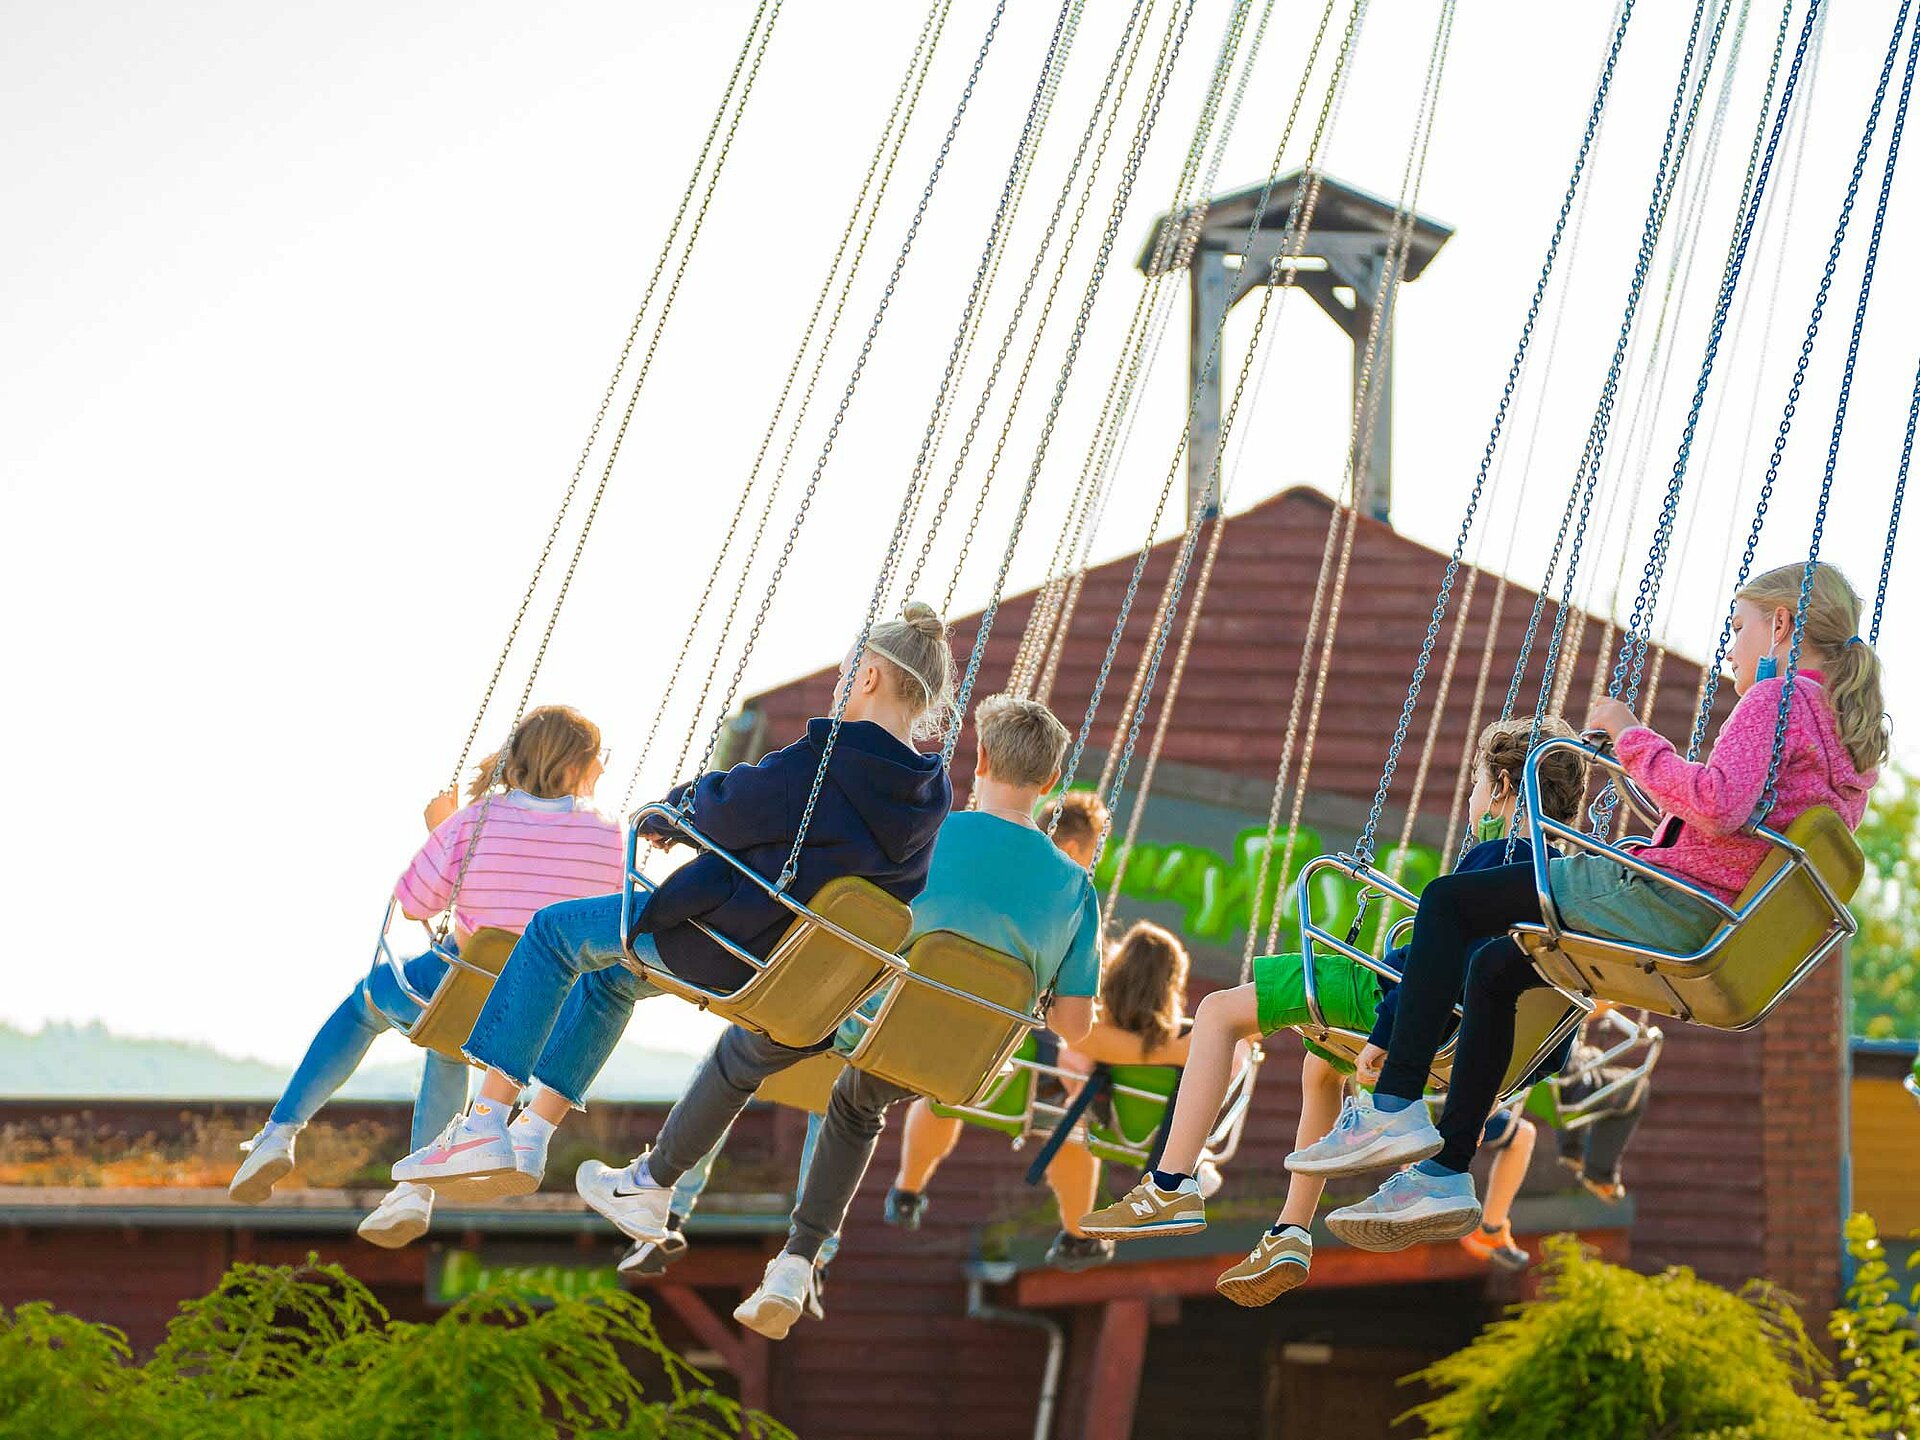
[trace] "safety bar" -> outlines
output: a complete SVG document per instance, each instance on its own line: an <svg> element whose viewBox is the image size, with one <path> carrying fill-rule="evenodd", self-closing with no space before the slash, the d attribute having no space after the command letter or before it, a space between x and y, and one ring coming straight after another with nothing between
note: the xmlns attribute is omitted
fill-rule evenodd
<svg viewBox="0 0 1920 1440"><path fill-rule="evenodd" d="M649 820L658 818L700 850L716 856L751 881L810 928L824 930L877 960L897 976L909 973L906 961L810 910L752 868L708 839L686 815L662 800L639 807L630 817L625 848L624 879L621 894L621 932L625 963L640 978L659 989L701 1007L732 1000L782 953L764 960L699 920L691 923L730 956L749 967L755 975L731 992L709 988L683 979L663 966L649 965L633 947L637 917L636 895L650 895L658 887L643 873L639 857L640 827ZM864 1003L886 981L885 975L857 999L856 1005Z"/></svg>
<svg viewBox="0 0 1920 1440"><path fill-rule="evenodd" d="M387 969L403 996L422 1012L430 1005L432 997L423 995L407 980L402 960L390 939L391 924L399 907L398 897L389 897L378 934L373 962L361 983L361 994L366 1003L402 1034L410 1036L414 1021L404 1021L381 1006L370 984L374 970L382 966ZM430 951L451 969L465 970L493 981L493 973L471 964L459 955L457 949L434 935L431 926L421 920L430 940Z"/></svg>
<svg viewBox="0 0 1920 1440"><path fill-rule="evenodd" d="M1654 1070L1664 1046L1664 1031L1636 1020L1615 1008L1600 1018L1622 1032L1622 1038L1574 1068L1546 1078L1554 1093L1562 1129L1581 1129L1595 1122L1608 1111L1610 1100L1643 1082ZM1566 1089L1607 1069L1641 1046L1645 1048L1639 1059L1621 1074L1571 1103L1565 1099Z"/></svg>
<svg viewBox="0 0 1920 1440"><path fill-rule="evenodd" d="M1545 815L1540 804L1539 766L1543 758L1557 750L1575 751L1587 757L1589 762L1629 785L1633 783L1619 760L1599 745L1557 736L1537 745L1528 757L1522 777L1532 838L1532 866L1544 927L1549 943L1557 948L1567 929L1551 894L1549 837L1609 860L1634 873L1687 895L1720 915L1722 923L1699 949L1685 954L1607 937L1580 935L1583 940L1645 970L1686 977L1707 971L1718 947L1797 869L1811 879L1832 914L1827 938L1810 954L1766 1011L1770 1011L1829 952L1857 930L1857 922L1801 848L1784 835L1756 822L1745 827L1747 832L1786 853L1788 859L1744 905L1737 910L1715 895L1652 865L1632 852ZM1749 1024L1765 1019L1765 1010Z"/></svg>

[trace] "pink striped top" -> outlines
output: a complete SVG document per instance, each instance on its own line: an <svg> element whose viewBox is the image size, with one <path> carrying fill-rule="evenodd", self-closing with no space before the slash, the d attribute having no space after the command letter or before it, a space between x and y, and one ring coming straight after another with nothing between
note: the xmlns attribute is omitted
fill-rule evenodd
<svg viewBox="0 0 1920 1440"><path fill-rule="evenodd" d="M571 797L544 800L514 789L493 797L474 857L461 884L455 918L456 928L462 935L487 926L522 932L534 911L554 902L610 893L620 888L624 840L619 824ZM455 813L435 829L395 886L395 895L409 917L428 918L446 909L485 802L476 802Z"/></svg>

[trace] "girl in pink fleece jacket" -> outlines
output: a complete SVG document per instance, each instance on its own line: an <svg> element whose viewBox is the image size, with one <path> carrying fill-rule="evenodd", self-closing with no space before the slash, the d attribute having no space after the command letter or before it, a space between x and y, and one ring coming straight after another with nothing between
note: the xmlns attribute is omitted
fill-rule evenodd
<svg viewBox="0 0 1920 1440"><path fill-rule="evenodd" d="M1542 918L1531 865L1513 865L1437 878L1422 893L1388 1056L1371 1104L1351 1111L1325 1140L1289 1156L1289 1168L1329 1177L1418 1161L1374 1196L1328 1217L1335 1235L1366 1248L1389 1249L1468 1233L1481 1212L1467 1168L1511 1056L1518 996L1544 984L1516 943L1483 946L1468 965L1469 940ZM1730 658L1739 699L1705 762L1691 763L1617 700L1601 700L1590 713L1587 728L1607 731L1625 770L1666 812L1640 855L1657 868L1731 902L1765 860L1770 846L1746 830L1764 793L1804 569L1796 563L1763 574L1738 593L1733 613ZM1859 824L1888 745L1878 658L1856 632L1860 602L1837 568L1816 566L1769 826L1780 830L1811 806L1832 807L1851 828ZM1603 855L1583 852L1551 860L1549 884L1566 928L1685 954L1703 947L1720 926L1716 911L1677 889L1632 873ZM1448 1030L1455 998L1465 997L1447 1104L1436 1127L1420 1102L1428 1069Z"/></svg>

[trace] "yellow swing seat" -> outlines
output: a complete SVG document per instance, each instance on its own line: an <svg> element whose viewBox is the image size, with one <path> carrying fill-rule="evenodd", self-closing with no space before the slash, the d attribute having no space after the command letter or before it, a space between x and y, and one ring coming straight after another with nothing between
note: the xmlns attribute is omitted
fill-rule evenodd
<svg viewBox="0 0 1920 1440"><path fill-rule="evenodd" d="M1033 972L1023 961L953 933L935 931L916 940L906 955L906 970L895 979L875 1017L853 1016L865 1029L846 1060L851 1066L942 1104L969 1107L985 1096L1026 1034L1044 1026L1031 1012L1035 1001Z"/></svg>
<svg viewBox="0 0 1920 1440"><path fill-rule="evenodd" d="M910 931L911 911L865 878L844 875L830 880L803 904L703 836L688 818L661 802L637 810L628 833L621 924L627 964L647 983L792 1048L816 1045L906 963L895 953ZM753 973L732 992L697 985L641 958L633 949L634 923L654 884L643 875L639 862L640 824L660 818L694 845L725 860L795 916L773 951L764 960L703 923L698 928Z"/></svg>
<svg viewBox="0 0 1920 1440"><path fill-rule="evenodd" d="M1418 899L1393 877L1348 855L1316 856L1301 868L1298 889L1304 992L1313 1020L1293 1028L1306 1039L1352 1067L1369 1040L1367 1033L1329 1023L1319 1002L1314 960L1316 948L1332 951L1397 985L1403 978L1396 967L1326 929L1312 918L1317 874L1336 869L1359 883L1367 895L1417 910ZM1522 994L1517 1005L1514 1048L1501 1085L1502 1102L1516 1094L1586 1016L1592 1006L1555 988L1530 990ZM1429 1068L1428 1084L1434 1091L1444 1091L1449 1084L1458 1032L1446 1039ZM1414 921L1410 915L1400 920L1389 933L1386 948L1391 949Z"/></svg>
<svg viewBox="0 0 1920 1440"><path fill-rule="evenodd" d="M1567 991L1719 1029L1742 1031L1758 1024L1828 955L1858 928L1846 906L1865 873L1864 853L1842 819L1831 808L1813 807L1794 819L1783 834L1756 823L1750 832L1769 843L1772 851L1730 908L1713 896L1666 874L1632 853L1541 816L1536 804L1538 758L1552 746L1579 748L1624 781L1618 761L1585 745L1561 738L1535 749L1527 765L1528 804L1534 827L1535 872L1544 924L1515 926L1514 934L1544 979ZM1569 931L1553 905L1545 859L1549 834L1590 853L1603 854L1647 878L1695 896L1722 913L1722 925L1699 950L1686 954Z"/></svg>
<svg viewBox="0 0 1920 1440"><path fill-rule="evenodd" d="M418 1045L455 1060L463 1059L462 1049L498 975L520 937L517 932L488 926L475 931L460 950L435 937L430 947L447 968L431 995L422 994L407 979L403 962L389 938L399 901L390 897L379 933L373 965L361 983L362 996L392 1027ZM374 974L384 968L412 1010L412 1019L383 1007L372 985Z"/></svg>

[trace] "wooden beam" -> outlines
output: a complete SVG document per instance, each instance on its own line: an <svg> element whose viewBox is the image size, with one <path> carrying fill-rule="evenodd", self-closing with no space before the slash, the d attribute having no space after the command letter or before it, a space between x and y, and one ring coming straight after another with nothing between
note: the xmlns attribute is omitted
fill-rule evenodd
<svg viewBox="0 0 1920 1440"><path fill-rule="evenodd" d="M1085 1408L1085 1440L1128 1440L1132 1432L1149 1326L1149 1303L1144 1297L1110 1300L1102 1311L1089 1378L1090 1391Z"/></svg>
<svg viewBox="0 0 1920 1440"><path fill-rule="evenodd" d="M1211 1295L1217 1274L1243 1257L1239 1251L1126 1264L1122 1249L1120 1262L1076 1275L1043 1268L1021 1273L1013 1284L1015 1302L1025 1308L1043 1308L1095 1304L1133 1297L1145 1301L1162 1297ZM1349 1288L1474 1279L1488 1274L1488 1266L1454 1243L1419 1245L1399 1252L1376 1253L1343 1247L1322 1248L1315 1255L1309 1285L1320 1288ZM1624 1263L1629 1249L1626 1231L1602 1230L1580 1235L1581 1240L1611 1262Z"/></svg>
<svg viewBox="0 0 1920 1440"><path fill-rule="evenodd" d="M691 1330L700 1344L720 1355L739 1385L741 1403L751 1408L765 1410L769 1407L769 1360L767 1339L752 1332L730 1326L717 1317L693 1287L679 1283L660 1282L651 1287L651 1293L661 1301Z"/></svg>

